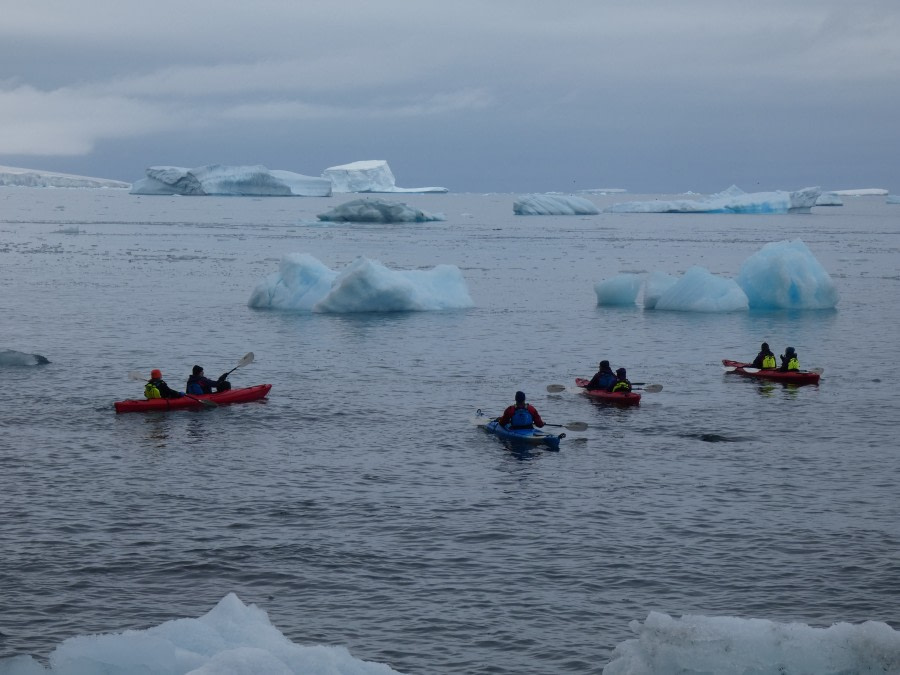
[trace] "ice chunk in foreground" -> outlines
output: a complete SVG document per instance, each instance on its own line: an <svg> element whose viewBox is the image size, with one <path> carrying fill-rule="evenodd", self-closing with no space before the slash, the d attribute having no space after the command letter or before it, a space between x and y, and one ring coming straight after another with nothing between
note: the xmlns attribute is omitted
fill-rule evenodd
<svg viewBox="0 0 900 675"><path fill-rule="evenodd" d="M395 178L390 168L385 160L363 160L347 164L330 167L323 171L322 176L331 181L333 192L342 193L379 192L385 193L396 192L423 193L445 193L449 191L442 187L401 188L395 185Z"/></svg>
<svg viewBox="0 0 900 675"><path fill-rule="evenodd" d="M775 242L767 244L743 263L736 281L746 294L751 308L785 308L826 309L835 307L838 300L838 292L830 276L805 244L799 240Z"/></svg>
<svg viewBox="0 0 900 675"><path fill-rule="evenodd" d="M679 279L661 294L655 305L655 309L662 310L701 312L728 312L748 309L748 297L734 280L715 276L704 268L695 266L691 268Z"/></svg>
<svg viewBox="0 0 900 675"><path fill-rule="evenodd" d="M623 274L594 284L597 298L597 304L601 306L634 306L641 287L642 277L636 274Z"/></svg>
<svg viewBox="0 0 900 675"><path fill-rule="evenodd" d="M5 366L30 366L47 364L50 361L45 357L39 354L26 353L8 349L0 350L0 367Z"/></svg>
<svg viewBox="0 0 900 675"><path fill-rule="evenodd" d="M196 619L176 619L145 630L127 630L122 633L73 637L62 642L49 656L50 669L46 670L30 656L0 660L0 671L6 675L81 675L105 673L152 673L156 675L180 675L190 673L209 675L238 675L264 673L274 675L396 675L397 671L382 663L364 661L354 658L346 648L338 646L303 646L293 643L271 624L266 612L253 605L246 605L231 592L208 613Z"/></svg>
<svg viewBox="0 0 900 675"><path fill-rule="evenodd" d="M192 169L170 166L154 166L146 169L147 177L134 183L131 193L142 195L175 195L196 196L213 195L236 196L331 196L331 184L328 180L281 170L270 170L260 165L244 166L207 165Z"/></svg>
<svg viewBox="0 0 900 675"><path fill-rule="evenodd" d="M44 188L48 187L65 188L103 188L126 189L131 188L131 184L126 182L61 173L36 170L4 166L0 166L0 186L19 187L39 187Z"/></svg>
<svg viewBox="0 0 900 675"><path fill-rule="evenodd" d="M686 200L638 202L626 202L613 205L605 209L606 212L623 213L633 212L642 213L720 213L763 214L808 213L821 193L818 186L792 192L779 191L751 193L747 193L734 186L724 191L700 200Z"/></svg>
<svg viewBox="0 0 900 675"><path fill-rule="evenodd" d="M643 304L645 309L654 309L663 293L677 282L677 278L657 270L651 273L645 281L644 288L644 295Z"/></svg>
<svg viewBox="0 0 900 675"><path fill-rule="evenodd" d="M776 623L768 620L725 617L685 616L677 620L663 613L651 612L643 623L632 621L630 626L638 638L618 643L602 675L656 675L660 673L680 673L684 675L706 675L710 673L742 673L764 675L784 673L826 675L900 673L900 634L885 623L868 621L861 624L837 623L827 628L817 628L801 623Z"/></svg>
<svg viewBox="0 0 900 675"><path fill-rule="evenodd" d="M256 286L247 305L254 308L337 313L416 311L456 309L474 306L459 267L451 265L440 265L428 270L390 270L379 262L365 258L358 258L339 274L308 254L288 254L282 259L279 272L268 277Z"/></svg>
<svg viewBox="0 0 900 675"><path fill-rule="evenodd" d="M586 198L568 195L548 194L532 194L519 197L514 201L513 210L515 215L592 215L600 213L595 204Z"/></svg>
<svg viewBox="0 0 900 675"><path fill-rule="evenodd" d="M353 200L337 206L325 213L316 215L319 220L331 222L368 222L379 223L445 221L444 214L431 214L401 202L394 202L372 197Z"/></svg>

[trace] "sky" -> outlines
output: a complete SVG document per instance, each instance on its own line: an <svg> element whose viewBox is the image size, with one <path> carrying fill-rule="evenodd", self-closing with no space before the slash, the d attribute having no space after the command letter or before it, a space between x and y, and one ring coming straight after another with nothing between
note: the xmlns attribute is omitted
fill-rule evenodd
<svg viewBox="0 0 900 675"><path fill-rule="evenodd" d="M331 0L176 1L126 2L119 0L0 0L0 164L134 182L150 166L261 165L317 177L328 167L360 160L386 159L401 187L442 186L453 192L532 192L622 187L632 193L716 192L734 184L745 190L848 189L877 187L900 193L900 5L896 0L618 0Z"/></svg>

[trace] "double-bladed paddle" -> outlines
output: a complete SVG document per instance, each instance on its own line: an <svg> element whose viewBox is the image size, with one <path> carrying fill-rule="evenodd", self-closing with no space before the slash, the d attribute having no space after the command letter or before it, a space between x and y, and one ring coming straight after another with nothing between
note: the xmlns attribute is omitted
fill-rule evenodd
<svg viewBox="0 0 900 675"><path fill-rule="evenodd" d="M659 384L632 383L632 391L641 391L649 393L658 393L663 389L663 385ZM547 392L552 393L559 393L567 390L566 385L556 384L551 384L546 387ZM584 391L584 387L574 387L575 390Z"/></svg>

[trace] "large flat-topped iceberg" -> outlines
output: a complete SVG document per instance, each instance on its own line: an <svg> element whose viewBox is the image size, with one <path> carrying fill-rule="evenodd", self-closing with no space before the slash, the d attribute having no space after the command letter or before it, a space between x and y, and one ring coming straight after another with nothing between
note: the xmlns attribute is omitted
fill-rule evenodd
<svg viewBox="0 0 900 675"><path fill-rule="evenodd" d="M401 202L394 202L378 198L362 198L343 203L333 208L327 212L316 215L319 220L330 222L361 222L384 223L444 221L446 217L441 213L433 214L421 210Z"/></svg>
<svg viewBox="0 0 900 675"><path fill-rule="evenodd" d="M146 169L146 178L136 181L130 193L141 195L173 195L196 196L218 195L233 196L312 196L318 197L331 195L331 182L325 179L282 170L270 170L260 165L243 166L208 165L192 169L170 166L154 166Z"/></svg>
<svg viewBox="0 0 900 675"><path fill-rule="evenodd" d="M252 293L248 305L253 308L332 313L423 311L467 308L473 305L466 283L458 267L444 264L427 270L391 270L379 262L362 257L357 259L340 272L331 269L309 254L296 253L286 255L282 258L279 271L260 282Z"/></svg>
<svg viewBox="0 0 900 675"><path fill-rule="evenodd" d="M419 193L444 193L448 192L447 188L438 187L405 188L397 187L393 173L385 160L364 160L331 167L322 172L322 176L331 180L333 193L355 193L368 192L391 193L396 192Z"/></svg>
<svg viewBox="0 0 900 675"><path fill-rule="evenodd" d="M515 215L594 215L600 213L595 204L586 198L568 195L552 194L531 194L522 196L514 200L513 209Z"/></svg>
<svg viewBox="0 0 900 675"><path fill-rule="evenodd" d="M42 171L15 167L0 166L0 186L17 187L36 187L45 188L49 187L64 188L102 188L127 189L131 187L131 183L107 179L88 177L62 173Z"/></svg>
<svg viewBox="0 0 900 675"><path fill-rule="evenodd" d="M818 187L812 187L793 192L779 191L747 193L734 185L724 191L699 200L685 200L630 202L615 204L605 209L606 212L615 213L726 213L759 214L808 213L822 192Z"/></svg>

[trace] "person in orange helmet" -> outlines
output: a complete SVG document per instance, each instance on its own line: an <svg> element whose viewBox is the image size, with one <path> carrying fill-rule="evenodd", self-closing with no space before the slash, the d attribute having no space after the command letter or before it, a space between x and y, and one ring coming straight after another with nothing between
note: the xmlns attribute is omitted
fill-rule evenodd
<svg viewBox="0 0 900 675"><path fill-rule="evenodd" d="M144 394L146 399L154 399L161 398L165 399L178 398L184 396L184 392L175 391L168 386L162 378L162 374L160 369L153 369L150 374L150 378L145 385Z"/></svg>

